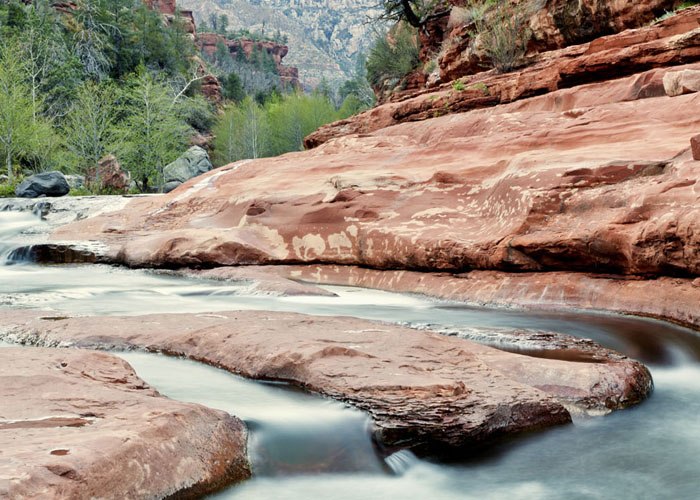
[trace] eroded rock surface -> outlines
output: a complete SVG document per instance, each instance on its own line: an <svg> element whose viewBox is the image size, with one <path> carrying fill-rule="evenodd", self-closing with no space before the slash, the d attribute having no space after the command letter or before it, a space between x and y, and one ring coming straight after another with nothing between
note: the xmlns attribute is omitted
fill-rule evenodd
<svg viewBox="0 0 700 500"><path fill-rule="evenodd" d="M587 350L588 362L573 362L560 359L544 359L504 352L459 338L350 318L311 317L295 313L242 312L190 315L154 315L142 317L78 318L31 319L13 312L4 316L3 338L35 345L54 345L89 348L141 348L197 359L251 378L288 381L306 389L346 401L372 414L377 442L387 447L409 447L420 453L441 456L500 437L566 423L571 419L568 410L602 412L639 403L651 390L651 378L645 366L595 345L593 358ZM577 346L571 352L583 351Z"/></svg>
<svg viewBox="0 0 700 500"><path fill-rule="evenodd" d="M407 293L418 293L449 300L454 300L477 306L516 306L528 309L551 310L568 310L572 308L594 310L602 310L668 320L700 331L700 279L662 278L652 279L626 278L622 276L558 272L538 273L510 273L487 271L477 271L456 275L441 273L425 273L401 271L381 271L349 266L273 266L256 269L260 273L273 273L283 277L330 285L347 285Z"/></svg>
<svg viewBox="0 0 700 500"><path fill-rule="evenodd" d="M353 134L366 134L398 123L426 120L437 116L496 106L594 82L604 82L635 75L634 84L627 86L626 95L619 95L618 100L630 100L664 95L663 73L670 70L677 72L680 66L696 71L700 66L685 66L700 61L700 6L683 11L669 19L650 26L599 38L583 44L545 52L532 57L526 67L513 72L503 74L494 70L475 73L460 78L459 91L451 81L465 74L464 70L450 70L448 83L426 90L411 90L393 95L391 101L348 119L323 126L304 140L308 148L316 147L333 138ZM607 93L598 103L611 97Z"/></svg>
<svg viewBox="0 0 700 500"><path fill-rule="evenodd" d="M128 364L115 356L95 352L9 347L0 350L0 498L60 498L83 499L161 498L173 495L182 498L195 497L249 477L250 471L246 455L246 429L240 421L223 412L196 405L168 400L140 380Z"/></svg>
<svg viewBox="0 0 700 500"><path fill-rule="evenodd" d="M391 127L369 135L342 137L314 150L271 159L241 162L215 170L160 198L135 200L124 210L60 228L53 239L97 239L110 246L110 259L134 266L214 266L218 265L328 263L387 269L462 271L481 269L508 271L575 271L653 276L700 276L700 193L697 182L699 165L692 157L688 141L700 128L700 115L687 111L700 105L700 93L626 101L619 98L638 84L631 79L576 88L509 105Z"/></svg>

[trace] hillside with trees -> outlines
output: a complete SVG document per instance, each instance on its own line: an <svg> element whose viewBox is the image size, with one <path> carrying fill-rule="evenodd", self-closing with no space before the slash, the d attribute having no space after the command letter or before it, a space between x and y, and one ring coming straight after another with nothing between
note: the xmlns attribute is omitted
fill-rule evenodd
<svg viewBox="0 0 700 500"><path fill-rule="evenodd" d="M324 123L346 117L372 104L361 73L339 91L322 84L313 95L304 95L296 87L280 85L279 66L267 50L233 54L227 46L218 46L212 54L201 52L185 19L177 15L165 17L142 2L130 0L81 0L73 4L56 4L48 0L37 0L29 5L19 0L0 1L0 154L4 171L0 179L0 195L13 195L16 184L23 177L40 172L57 170L90 178L101 159L111 155L131 179L131 190L150 193L164 183L163 170L196 142L210 149L218 164L250 157L266 156L302 149L302 137ZM220 78L223 101L212 102L201 95L202 80L212 72ZM238 36L217 25L226 40ZM104 186L87 184L87 191L102 191ZM247 145L252 136L256 145Z"/></svg>

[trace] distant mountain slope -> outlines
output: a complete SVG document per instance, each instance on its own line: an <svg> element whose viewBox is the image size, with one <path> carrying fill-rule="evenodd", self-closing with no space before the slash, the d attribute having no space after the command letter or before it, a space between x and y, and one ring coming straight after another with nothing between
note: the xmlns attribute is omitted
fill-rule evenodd
<svg viewBox="0 0 700 500"><path fill-rule="evenodd" d="M272 34L278 31L288 36L290 51L284 63L299 67L302 83L308 86L315 86L323 77L335 84L351 76L358 52L367 48L372 40L372 27L366 20L378 13L377 0L178 0L178 7L193 11L198 23L209 18L210 13L228 14L231 30L246 28L252 31L260 31L264 27L267 33Z"/></svg>

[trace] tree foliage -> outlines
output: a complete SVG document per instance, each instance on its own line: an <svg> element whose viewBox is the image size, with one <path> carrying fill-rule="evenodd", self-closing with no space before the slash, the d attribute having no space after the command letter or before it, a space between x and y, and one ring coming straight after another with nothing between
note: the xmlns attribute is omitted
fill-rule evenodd
<svg viewBox="0 0 700 500"><path fill-rule="evenodd" d="M62 14L50 0L35 0L28 4L18 0L0 1L0 151L5 170L10 177L17 171L54 169L82 172L94 167L105 154L112 153L138 178L143 190L158 183L164 165L185 150L187 137L196 130L209 130L213 121L211 107L200 98L194 97L199 78L193 58L195 47L178 17L169 23L139 0L77 0L70 14Z"/></svg>
<svg viewBox="0 0 700 500"><path fill-rule="evenodd" d="M120 134L122 138L121 151L121 158L124 165L131 172L142 191L147 192L151 186L157 186L163 183L163 170L165 166L176 159L186 147L189 128L179 116L182 111L173 90L143 68L128 80L124 94L124 113L126 117L121 123Z"/></svg>
<svg viewBox="0 0 700 500"><path fill-rule="evenodd" d="M444 0L380 0L380 5L383 9L383 13L378 18L383 21L388 21L393 23L404 22L415 28L423 28L428 21L437 15L436 12L440 7L449 8L450 6L448 2Z"/></svg>
<svg viewBox="0 0 700 500"><path fill-rule="evenodd" d="M22 160L32 166L55 147L55 138L49 122L35 111L42 108L41 98L37 96L33 98L31 88L27 80L27 63L23 56L21 47L11 41L6 41L0 48L0 150L7 175L11 181L14 176L14 164Z"/></svg>

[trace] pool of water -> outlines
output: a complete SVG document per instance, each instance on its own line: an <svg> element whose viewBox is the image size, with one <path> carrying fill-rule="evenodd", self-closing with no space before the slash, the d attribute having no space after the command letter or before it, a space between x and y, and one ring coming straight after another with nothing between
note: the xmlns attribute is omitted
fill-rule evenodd
<svg viewBox="0 0 700 500"><path fill-rule="evenodd" d="M102 266L40 266L24 263L0 266L0 305L100 315L219 311L242 309L292 311L310 314L355 316L455 332L468 332L476 328L513 328L554 331L589 338L645 362L653 373L656 389L651 398L638 407L599 418L577 420L575 424L507 443L486 453L465 456L461 463L444 464L419 460L405 451L386 458L378 455L370 441L367 416L338 403L296 391L282 385L246 381L225 372L189 361L142 353L121 353L135 368L139 375L167 396L225 410L246 420L251 430L250 448L256 476L251 480L219 494L218 498L265 499L346 499L582 498L697 499L700 482L700 339L695 332L659 321L590 313L539 313L473 308L428 298L347 287L328 287L337 297L277 297L249 294L247 284L185 279L149 272ZM33 221L13 216L11 225L0 212L0 254L16 245L16 234Z"/></svg>

